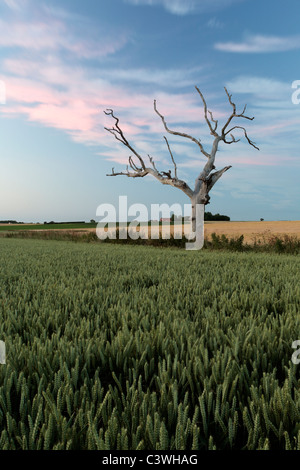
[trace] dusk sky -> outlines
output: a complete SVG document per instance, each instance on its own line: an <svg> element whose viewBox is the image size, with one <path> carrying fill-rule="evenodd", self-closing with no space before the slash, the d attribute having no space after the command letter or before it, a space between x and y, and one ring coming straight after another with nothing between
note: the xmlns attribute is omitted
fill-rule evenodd
<svg viewBox="0 0 300 470"><path fill-rule="evenodd" d="M224 90L228 89L239 111L247 104L247 115L256 118L252 121L236 120L236 124L246 126L249 137L259 147L259 151L248 144L241 132L236 131L235 137L241 141L232 145L220 144L216 159L217 169L232 165L210 192L211 202L205 210L228 215L233 220L300 220L300 104L292 96L300 99L300 0L273 1L224 0L0 0L0 220L10 219L27 222L96 220L97 207L105 202L118 206L118 196L128 196L128 204L143 203L150 209L150 203L189 204L189 199L180 190L162 185L150 176L133 179L124 176L106 177L113 169L124 172L130 152L103 129L113 124L103 111L112 107L128 140L148 160L148 153L155 160L157 168L166 171L174 169L164 139L167 134L152 105L155 99L170 128L198 137L209 152L213 140L204 121L203 107L195 86L200 88L214 117L224 124L232 110ZM206 160L194 143L179 137L167 136L178 167L178 176L192 186ZM294 81L299 81L298 88L291 88Z"/></svg>

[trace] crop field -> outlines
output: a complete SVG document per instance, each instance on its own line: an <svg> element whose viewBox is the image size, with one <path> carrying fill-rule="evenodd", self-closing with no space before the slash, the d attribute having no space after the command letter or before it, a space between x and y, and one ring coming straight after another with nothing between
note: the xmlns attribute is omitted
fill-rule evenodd
<svg viewBox="0 0 300 470"><path fill-rule="evenodd" d="M0 232L23 231L28 231L32 230L37 231L37 230L41 231L46 230L57 230L84 229L88 230L92 228L95 230L96 224L92 223L76 223L60 224L58 223L52 224L0 224Z"/></svg>
<svg viewBox="0 0 300 470"><path fill-rule="evenodd" d="M232 221L228 222L218 221L205 221L205 237L210 241L212 233L219 235L225 234L228 237L238 237L243 235L245 243L251 244L259 241L267 243L269 238L273 236L281 237L286 235L290 237L294 237L300 240L300 221L282 221L238 222ZM97 224L89 223L82 224L78 223L72 224L29 224L18 224L14 225L0 224L0 234L5 232L40 231L64 231L69 232L72 230L80 232L96 232ZM161 234L169 233L173 235L177 233L186 233L187 236L190 231L190 223L185 228L178 224L170 226L170 233L169 229L161 226L159 230ZM142 224L141 231L148 231L148 236L151 237L151 228L146 224Z"/></svg>
<svg viewBox="0 0 300 470"><path fill-rule="evenodd" d="M262 253L190 252L173 248L160 249L155 247L76 243L57 241L6 239L0 240L0 339L6 343L6 365L0 365L0 449L101 450L241 450L275 449L300 450L300 367L291 360L293 352L292 343L300 338L300 262L298 256Z"/></svg>
<svg viewBox="0 0 300 470"><path fill-rule="evenodd" d="M238 222L233 221L231 222L206 222L205 227L205 232L208 238L210 237L213 232L219 235L224 234L230 237L236 237L242 235L244 235L245 242L250 243L255 241L267 239L271 236L279 236L288 235L288 236L300 238L300 221L284 221Z"/></svg>

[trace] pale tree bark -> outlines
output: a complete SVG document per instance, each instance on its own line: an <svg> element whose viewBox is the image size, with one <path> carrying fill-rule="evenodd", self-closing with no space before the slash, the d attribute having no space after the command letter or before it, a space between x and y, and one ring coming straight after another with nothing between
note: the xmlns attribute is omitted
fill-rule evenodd
<svg viewBox="0 0 300 470"><path fill-rule="evenodd" d="M232 108L232 111L226 122L220 131L218 131L219 122L214 119L212 112L208 110L206 102L203 95L196 85L196 89L202 101L204 110L204 117L213 138L213 140L210 152L206 151L200 140L188 134L172 130L168 126L164 116L158 111L156 101L154 99L154 110L161 119L165 129L169 134L182 137L192 141L199 147L200 152L207 160L195 181L194 190L185 181L178 179L177 168L168 140L164 137L174 167L173 176L171 169L167 172L158 170L152 157L148 155L149 163L147 167L144 159L132 146L128 141L119 125L119 120L114 114L113 109L107 109L104 113L114 119L116 124L111 128L104 128L109 132L120 142L130 150L133 154L129 159L126 172L116 172L112 168L112 173L106 176L117 176L122 175L133 178L142 177L151 175L163 184L169 185L179 189L185 193L190 199L192 208L191 227L192 228L191 239L196 237L196 242L188 244L187 249L202 249L204 241L204 219L205 207L210 201L209 193L216 183L231 166L227 166L221 169L216 171L215 160L220 142L227 144L237 143L240 139L236 140L232 132L236 130L241 130L248 143L256 149L260 150L249 138L245 127L237 125L233 125L232 121L236 118L246 119L252 121L255 117L249 117L245 115L246 105L239 115L236 110L236 105L232 102L232 97L225 88L226 95Z"/></svg>

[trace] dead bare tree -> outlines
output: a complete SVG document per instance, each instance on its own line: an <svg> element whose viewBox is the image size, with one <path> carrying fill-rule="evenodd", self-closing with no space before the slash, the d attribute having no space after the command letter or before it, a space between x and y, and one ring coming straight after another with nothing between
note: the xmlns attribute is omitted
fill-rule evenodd
<svg viewBox="0 0 300 470"><path fill-rule="evenodd" d="M245 116L246 104L241 113L237 113L236 106L226 88L225 91L232 109L232 112L220 132L217 132L219 123L214 118L212 112L208 110L206 102L203 95L197 86L195 87L203 103L205 120L210 130L210 134L214 137L210 153L206 151L203 146L200 139L197 139L186 133L171 130L168 126L163 115L157 109L156 100L154 100L154 109L156 113L161 119L166 131L170 134L188 139L195 143L207 160L206 164L196 179L194 189L191 189L186 182L178 178L177 166L168 141L166 137L164 137L174 168L173 176L171 170L167 172L158 170L152 157L148 156L150 165L146 166L145 162L141 155L136 151L128 141L119 125L119 120L114 114L113 109L107 109L104 113L114 119L116 124L111 128L104 128L109 132L120 142L130 150L133 154L129 159L126 172L116 172L112 168L112 173L106 176L117 176L122 175L133 178L140 178L151 175L163 184L172 186L181 190L190 198L192 207L192 231L197 237L197 232L203 228L204 212L205 205L209 204L210 198L209 194L212 188L225 172L232 167L228 166L216 171L215 162L216 154L218 150L219 143L231 144L239 142L233 135L233 131L240 130L243 132L245 138L251 146L258 150L260 149L249 138L245 127L233 124L233 118L240 118L252 121L254 117ZM196 208L200 206L203 210L199 212L202 220L196 221ZM202 242L203 242L204 233L203 231Z"/></svg>

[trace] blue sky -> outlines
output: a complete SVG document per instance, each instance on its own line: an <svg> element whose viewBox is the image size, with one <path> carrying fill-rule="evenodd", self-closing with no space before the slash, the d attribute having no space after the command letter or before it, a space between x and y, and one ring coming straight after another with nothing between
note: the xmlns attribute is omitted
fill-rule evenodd
<svg viewBox="0 0 300 470"><path fill-rule="evenodd" d="M241 141L232 145L220 145L216 161L218 169L228 165L232 167L213 188L208 212L227 214L234 220L300 220L300 104L292 103L292 83L300 78L299 62L300 57L299 0L288 0L284 2L239 0L49 0L0 0L0 81L6 88L6 102L0 105L0 220L9 219L31 222L96 219L96 211L99 204L110 203L118 207L118 196L128 196L128 204L141 203L150 207L150 203L188 204L189 200L180 190L162 185L151 177L132 179L125 177L106 177L113 166L117 172L125 169L130 152L103 129L112 124L102 111L113 108L128 139L145 158L150 153L159 169L166 170L173 168L163 136L167 134L153 108L153 99L171 128L199 137L208 151L212 141L204 120L202 104L195 89L196 84L205 96L209 108L220 122L225 122L231 110L224 89L225 85L241 111L246 103L248 116L255 116L255 121L246 121L248 136L259 146L260 152L248 145L242 134L235 134ZM194 144L181 138L168 136L178 168L179 176L192 186L205 161Z"/></svg>

